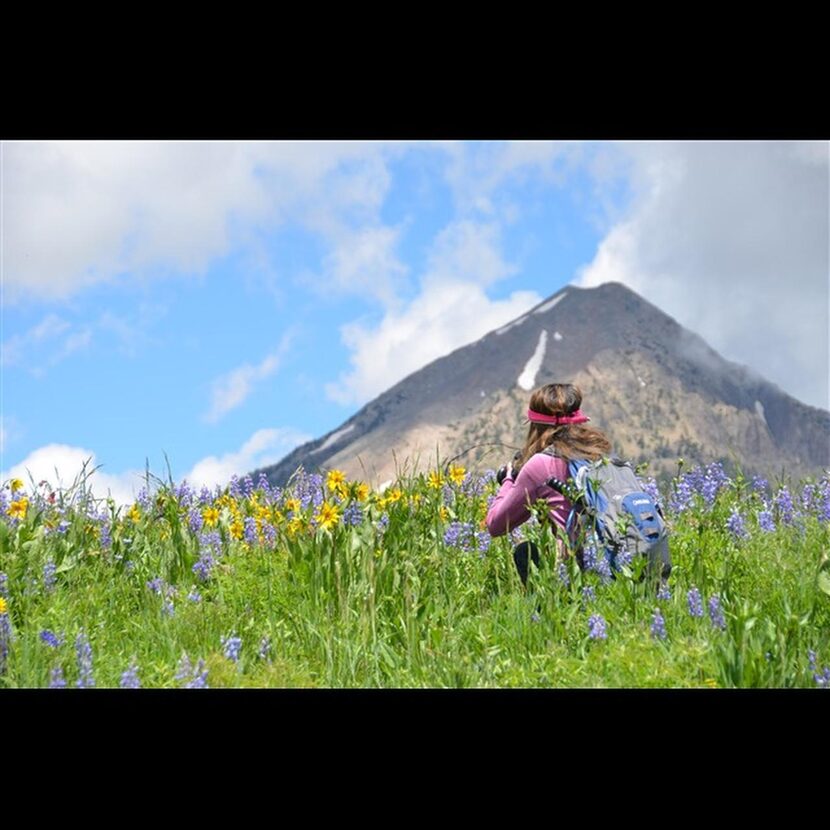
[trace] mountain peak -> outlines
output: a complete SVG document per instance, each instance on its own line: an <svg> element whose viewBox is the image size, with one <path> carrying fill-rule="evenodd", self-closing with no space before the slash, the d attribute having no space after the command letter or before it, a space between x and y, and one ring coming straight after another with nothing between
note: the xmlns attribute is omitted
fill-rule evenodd
<svg viewBox="0 0 830 830"><path fill-rule="evenodd" d="M622 283L608 282L590 289L567 285L514 320L412 373L372 401L332 432L299 448L265 472L273 483L283 484L300 463L307 469L340 467L353 477L374 477L382 481L394 477L398 462L434 466L437 457L448 458L475 444L500 444L505 447L495 459L491 450L465 455L467 465L497 466L496 460L513 454L505 448L523 446L526 429L524 415L530 390L549 382L576 382L583 391L583 408L591 414L593 423L609 435L619 453L635 461L652 460L654 473L674 467L678 456L699 464L718 459L739 464L747 472L779 473L782 468L808 474L830 465L830 414L800 403L746 368L725 360L699 337Z"/></svg>

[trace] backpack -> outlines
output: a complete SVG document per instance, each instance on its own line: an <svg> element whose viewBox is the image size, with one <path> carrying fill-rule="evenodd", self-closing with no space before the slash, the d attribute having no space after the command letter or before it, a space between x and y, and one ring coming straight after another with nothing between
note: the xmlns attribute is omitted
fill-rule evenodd
<svg viewBox="0 0 830 830"><path fill-rule="evenodd" d="M669 533L659 504L648 494L629 463L616 458L604 458L593 462L582 459L568 461L568 481L564 482L554 477L547 481L548 485L566 496L574 505L565 528L569 531L577 517L581 517L587 546L594 546L598 554L604 554L610 566L612 577L638 555L647 556L648 570L653 574L659 574L662 580L668 579L671 569L668 541ZM541 452L558 457L553 448L547 448Z"/></svg>

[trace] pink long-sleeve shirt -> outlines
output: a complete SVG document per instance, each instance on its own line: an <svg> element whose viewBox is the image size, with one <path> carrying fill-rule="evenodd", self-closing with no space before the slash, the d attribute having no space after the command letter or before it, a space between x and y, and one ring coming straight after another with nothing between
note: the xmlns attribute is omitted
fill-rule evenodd
<svg viewBox="0 0 830 830"><path fill-rule="evenodd" d="M530 458L521 469L515 481L505 478L497 495L488 512L486 519L487 528L492 536L503 535L529 519L531 515L528 506L540 499L546 499L550 506L550 517L564 530L572 504L562 494L547 485L546 481L553 476L565 482L568 477L567 461L542 453L537 453Z"/></svg>

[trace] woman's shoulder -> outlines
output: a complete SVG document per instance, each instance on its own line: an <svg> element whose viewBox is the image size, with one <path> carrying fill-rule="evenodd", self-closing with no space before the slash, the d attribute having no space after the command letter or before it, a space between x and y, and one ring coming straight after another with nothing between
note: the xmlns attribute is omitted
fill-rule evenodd
<svg viewBox="0 0 830 830"><path fill-rule="evenodd" d="M528 459L523 468L530 472L535 471L546 472L554 468L558 470L562 468L567 469L567 462L561 456L553 454L551 451L546 452L542 451L535 454Z"/></svg>

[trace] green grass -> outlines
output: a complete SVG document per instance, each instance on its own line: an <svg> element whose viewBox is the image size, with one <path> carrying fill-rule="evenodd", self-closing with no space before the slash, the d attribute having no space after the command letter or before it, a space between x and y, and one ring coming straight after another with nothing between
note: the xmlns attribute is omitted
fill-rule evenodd
<svg viewBox="0 0 830 830"><path fill-rule="evenodd" d="M654 586L623 573L610 582L594 571L581 572L572 558L557 564L550 529L531 522L522 531L544 551L541 570L533 569L525 590L512 565L513 540L494 538L485 552L482 522L496 483L471 476L434 488L425 475L404 476L383 493L359 499L356 483L327 484L301 474L286 491L214 492L200 505L198 493L159 483L129 511L98 502L77 487L50 501L48 491L3 488L0 526L0 662L0 687L46 687L58 668L70 687L81 677L75 643L81 635L89 640L96 687L119 687L123 673L134 664L142 687L180 687L194 675L179 676L183 657L205 672L210 687L817 687L830 656L830 477L815 483L802 504L802 483L789 485L796 508L791 518L779 490L756 492L739 475L728 481L713 468L708 473L720 482L715 499L702 498L704 471L694 471L663 494L668 505L677 499L678 487L696 490L689 503L670 512L672 569L669 598L658 598ZM206 544L189 525L208 508L216 508L214 561L206 580L193 571ZM318 526L319 507L305 501L315 493L339 511L328 528ZM467 544L444 540L452 522L466 523L474 535ZM691 617L687 593L694 585L703 597L703 617ZM726 628L715 627L707 610L709 598L718 597ZM604 618L607 637L591 640L588 621L594 614ZM749 535L737 539L726 525L737 508ZM226 656L223 639L233 636L242 639L238 662ZM777 529L762 530L757 515L769 505ZM652 625L657 608L665 621L666 639L653 637ZM352 527L344 523L344 511L361 510L362 518ZM40 636L51 631L62 641L52 648ZM50 585L44 570L51 562L56 572ZM158 593L147 584L160 579Z"/></svg>

